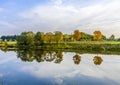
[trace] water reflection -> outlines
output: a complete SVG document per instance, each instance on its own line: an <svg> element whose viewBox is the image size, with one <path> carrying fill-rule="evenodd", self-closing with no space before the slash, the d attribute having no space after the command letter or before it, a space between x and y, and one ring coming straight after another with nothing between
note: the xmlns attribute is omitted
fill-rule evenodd
<svg viewBox="0 0 120 85"><path fill-rule="evenodd" d="M74 57L73 55L73 60L75 65L76 63L78 65L79 64L81 60L81 55L80 57L77 53Z"/></svg>
<svg viewBox="0 0 120 85"><path fill-rule="evenodd" d="M120 85L120 74L119 76L120 68L120 56L118 55L113 55L93 54L83 54L76 52L68 52L56 51L52 51L48 50L46 51L40 50L42 51L23 50L19 50L18 52L17 50L17 58L16 56L16 52L6 52L0 51L1 56L0 57L0 68L1 66L0 73L0 84L3 85ZM96 65L100 65L101 66L96 66ZM104 59L104 63L103 61Z"/></svg>
<svg viewBox="0 0 120 85"><path fill-rule="evenodd" d="M62 51L39 51L25 50L19 50L21 51L17 51L17 57L21 59L22 61L27 62L33 62L34 60L40 63L41 62L51 62L58 63L58 64L62 62L63 60L63 55ZM81 61L81 57L80 54L76 53L73 57L73 60L74 64L79 65ZM96 65L100 65L103 61L103 59L99 56L95 56L93 60L94 64Z"/></svg>
<svg viewBox="0 0 120 85"><path fill-rule="evenodd" d="M63 59L63 55L61 51L55 51L57 52L51 51L34 51L28 50L30 51L26 50L22 51L24 50L20 51L17 51L17 57L21 59L21 60L27 62L25 61L31 62L35 60L38 62L44 62L45 61L50 62L54 61L54 63L61 63L61 62Z"/></svg>
<svg viewBox="0 0 120 85"><path fill-rule="evenodd" d="M103 61L103 59L99 56L95 56L93 60L95 65L100 65Z"/></svg>

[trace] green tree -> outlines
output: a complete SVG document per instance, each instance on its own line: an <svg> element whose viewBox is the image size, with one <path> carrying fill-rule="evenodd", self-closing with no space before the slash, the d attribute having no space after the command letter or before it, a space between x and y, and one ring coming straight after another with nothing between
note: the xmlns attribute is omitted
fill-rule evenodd
<svg viewBox="0 0 120 85"><path fill-rule="evenodd" d="M25 45L23 46L33 47L34 45L34 38L35 34L34 33L30 31L31 32L22 32L20 36L18 36L17 41L17 45L19 46L23 45L21 46Z"/></svg>
<svg viewBox="0 0 120 85"><path fill-rule="evenodd" d="M62 32L58 31L56 31L55 34L55 41L58 43L62 41L63 40L63 36Z"/></svg>
<svg viewBox="0 0 120 85"><path fill-rule="evenodd" d="M85 41L83 40L90 41L93 39L93 36L89 34L82 32L81 33L81 40Z"/></svg>
<svg viewBox="0 0 120 85"><path fill-rule="evenodd" d="M37 32L35 35L34 42L35 40L35 45L38 46L42 45L44 42L44 33L42 32Z"/></svg>
<svg viewBox="0 0 120 85"><path fill-rule="evenodd" d="M115 39L115 35L112 34L109 38L110 41L114 41Z"/></svg>
<svg viewBox="0 0 120 85"><path fill-rule="evenodd" d="M107 40L106 36L104 35L102 35L102 40Z"/></svg>
<svg viewBox="0 0 120 85"><path fill-rule="evenodd" d="M52 32L47 32L44 37L44 40L48 43L52 43L52 42L54 38L54 36Z"/></svg>

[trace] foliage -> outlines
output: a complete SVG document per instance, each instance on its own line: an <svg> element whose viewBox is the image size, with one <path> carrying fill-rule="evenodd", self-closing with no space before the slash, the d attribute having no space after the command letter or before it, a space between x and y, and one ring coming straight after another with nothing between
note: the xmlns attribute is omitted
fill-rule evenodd
<svg viewBox="0 0 120 85"><path fill-rule="evenodd" d="M79 40L86 41L91 41L93 39L93 35L88 34L83 32L81 32L81 39Z"/></svg>
<svg viewBox="0 0 120 85"><path fill-rule="evenodd" d="M73 36L74 41L75 40L79 40L81 38L81 34L79 30L75 30Z"/></svg>
<svg viewBox="0 0 120 85"><path fill-rule="evenodd" d="M15 41L17 37L17 35L8 35L6 36L1 36L1 40L4 41Z"/></svg>
<svg viewBox="0 0 120 85"><path fill-rule="evenodd" d="M63 36L62 32L58 31L56 31L55 34L55 41L58 43L62 41L63 40Z"/></svg>
<svg viewBox="0 0 120 85"><path fill-rule="evenodd" d="M112 34L109 38L108 40L113 41L115 40L115 36Z"/></svg>
<svg viewBox="0 0 120 85"><path fill-rule="evenodd" d="M30 31L31 32L22 32L20 36L18 36L17 41L18 46L24 46L22 45L30 46L28 47L34 46L34 38L35 34L34 33Z"/></svg>
<svg viewBox="0 0 120 85"><path fill-rule="evenodd" d="M101 40L102 38L102 33L99 31L94 31L94 40Z"/></svg>
<svg viewBox="0 0 120 85"><path fill-rule="evenodd" d="M36 46L39 46L44 43L44 33L42 32L38 32L35 34L34 41Z"/></svg>

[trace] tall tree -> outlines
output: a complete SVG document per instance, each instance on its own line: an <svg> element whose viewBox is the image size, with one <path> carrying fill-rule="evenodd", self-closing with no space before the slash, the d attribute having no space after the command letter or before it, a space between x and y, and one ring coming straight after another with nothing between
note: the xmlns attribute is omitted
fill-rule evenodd
<svg viewBox="0 0 120 85"><path fill-rule="evenodd" d="M101 40L102 38L102 33L99 31L94 31L94 40Z"/></svg>
<svg viewBox="0 0 120 85"><path fill-rule="evenodd" d="M22 32L20 36L18 36L17 40L17 44L20 45L25 45L30 47L34 46L34 38L35 34L34 33L30 31L31 32Z"/></svg>
<svg viewBox="0 0 120 85"><path fill-rule="evenodd" d="M44 43L44 33L42 32L37 32L35 35L34 42L35 40L35 45L38 46Z"/></svg>
<svg viewBox="0 0 120 85"><path fill-rule="evenodd" d="M73 36L74 40L79 40L81 38L81 34L79 30L75 30Z"/></svg>

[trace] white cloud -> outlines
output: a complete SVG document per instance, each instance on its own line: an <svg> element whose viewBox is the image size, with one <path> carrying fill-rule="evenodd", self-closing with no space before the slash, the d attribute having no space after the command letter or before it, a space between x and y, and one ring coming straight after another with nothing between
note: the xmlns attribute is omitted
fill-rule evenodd
<svg viewBox="0 0 120 85"><path fill-rule="evenodd" d="M6 10L4 8L0 8L0 12L2 12Z"/></svg>
<svg viewBox="0 0 120 85"><path fill-rule="evenodd" d="M89 5L85 7L81 7L69 5L62 5L64 4L64 0L51 0L55 3L54 5L44 6L38 6L34 7L30 10L24 12L19 14L21 17L27 20L29 20L28 25L28 27L30 23L30 28L28 29L32 29L33 28L37 30L39 29L44 31L48 30L49 31L54 31L59 30L66 33L70 33L74 30L79 28L79 30L89 33L91 33L96 30L101 30L104 34L108 36L109 35L114 34L119 35L115 33L119 31L120 31L119 27L120 21L120 4L119 6L120 1L118 0L110 1L109 3L105 3L93 5ZM44 26L44 30L43 28Z"/></svg>
<svg viewBox="0 0 120 85"><path fill-rule="evenodd" d="M56 5L61 5L63 2L63 0L50 0Z"/></svg>

